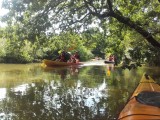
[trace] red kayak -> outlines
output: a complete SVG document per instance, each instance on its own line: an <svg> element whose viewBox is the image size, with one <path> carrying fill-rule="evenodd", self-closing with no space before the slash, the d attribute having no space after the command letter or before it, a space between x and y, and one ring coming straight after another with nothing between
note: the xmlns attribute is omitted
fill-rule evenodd
<svg viewBox="0 0 160 120"><path fill-rule="evenodd" d="M109 64L114 64L116 62L112 61L105 60L104 63Z"/></svg>

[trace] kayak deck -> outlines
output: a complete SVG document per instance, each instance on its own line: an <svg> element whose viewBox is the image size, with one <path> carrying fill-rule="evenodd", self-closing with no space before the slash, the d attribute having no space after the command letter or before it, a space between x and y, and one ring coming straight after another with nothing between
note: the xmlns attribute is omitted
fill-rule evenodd
<svg viewBox="0 0 160 120"><path fill-rule="evenodd" d="M140 92L145 91L159 91L160 93L160 86L157 84L156 83L149 75L148 77L150 78L146 79L145 75L143 75L140 82L138 86L134 92L131 98L131 99L135 96L137 96Z"/></svg>
<svg viewBox="0 0 160 120"><path fill-rule="evenodd" d="M121 112L119 116L118 120L151 120L155 119L160 120L160 107L144 104L141 103L137 101L136 97L142 92L146 91L149 92L158 93L160 96L160 86L157 84L155 82L151 77L143 75L141 80L139 84L133 94L129 100L129 101Z"/></svg>

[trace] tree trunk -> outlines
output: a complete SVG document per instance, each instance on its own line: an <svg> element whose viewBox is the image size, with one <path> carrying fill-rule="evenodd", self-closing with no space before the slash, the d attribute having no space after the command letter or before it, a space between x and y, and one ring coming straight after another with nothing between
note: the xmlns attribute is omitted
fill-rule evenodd
<svg viewBox="0 0 160 120"><path fill-rule="evenodd" d="M156 47L160 48L160 43L154 39L152 35L146 30L145 30L141 27L136 24L128 18L126 18L114 12L113 11L111 15L110 13L110 16L116 18L119 22L123 23L133 29L137 32L141 34L149 43L155 47Z"/></svg>

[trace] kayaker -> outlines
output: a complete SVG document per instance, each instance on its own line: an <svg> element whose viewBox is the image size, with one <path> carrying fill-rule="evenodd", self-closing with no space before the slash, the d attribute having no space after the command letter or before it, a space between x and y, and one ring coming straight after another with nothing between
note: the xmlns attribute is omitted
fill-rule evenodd
<svg viewBox="0 0 160 120"><path fill-rule="evenodd" d="M80 60L80 56L77 51L76 53L75 51L75 54L71 55L69 60L67 61L73 63L78 63Z"/></svg>
<svg viewBox="0 0 160 120"><path fill-rule="evenodd" d="M58 60L60 62L65 62L65 51L64 51L59 55Z"/></svg>
<svg viewBox="0 0 160 120"><path fill-rule="evenodd" d="M57 57L56 61L63 62L67 62L70 58L70 54L68 52L62 51L60 55Z"/></svg>
<svg viewBox="0 0 160 120"><path fill-rule="evenodd" d="M109 61L113 61L114 63L114 55L110 55L109 57Z"/></svg>
<svg viewBox="0 0 160 120"><path fill-rule="evenodd" d="M68 62L69 58L70 60L71 54L70 52L65 52L65 62Z"/></svg>
<svg viewBox="0 0 160 120"><path fill-rule="evenodd" d="M76 63L76 59L75 59L74 55L71 55L69 60L67 61L71 63Z"/></svg>
<svg viewBox="0 0 160 120"><path fill-rule="evenodd" d="M80 62L80 56L77 50L74 55L73 55L76 61L76 63Z"/></svg>

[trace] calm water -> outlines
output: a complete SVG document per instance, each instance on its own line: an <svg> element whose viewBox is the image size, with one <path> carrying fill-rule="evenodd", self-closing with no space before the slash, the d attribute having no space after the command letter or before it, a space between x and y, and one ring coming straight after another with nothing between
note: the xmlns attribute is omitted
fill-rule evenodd
<svg viewBox="0 0 160 120"><path fill-rule="evenodd" d="M23 65L19 64L0 64L0 120L112 120L116 119L119 113L137 85L141 77L144 72L148 72L156 81L160 82L160 68L152 68L142 67L137 69L129 70L122 70L121 68L115 67L111 65L103 65L103 63L97 62L91 62L83 66L75 67L53 68L47 68L45 69L40 66L40 64L27 64Z"/></svg>

